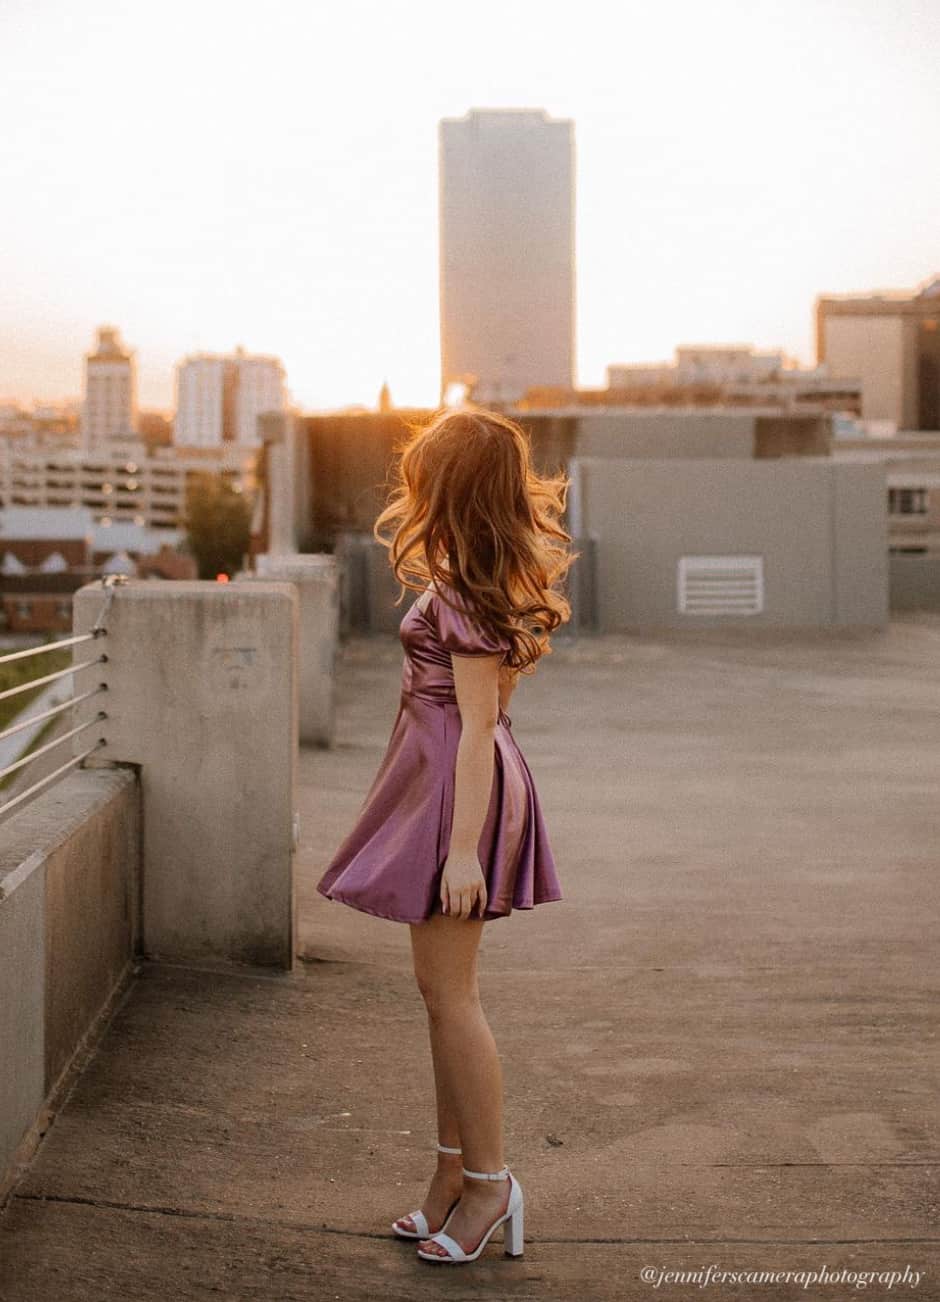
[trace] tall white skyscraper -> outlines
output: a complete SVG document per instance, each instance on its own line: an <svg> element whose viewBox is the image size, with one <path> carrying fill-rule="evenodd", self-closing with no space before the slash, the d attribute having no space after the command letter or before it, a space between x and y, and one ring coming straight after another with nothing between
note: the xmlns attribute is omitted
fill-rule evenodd
<svg viewBox="0 0 940 1302"><path fill-rule="evenodd" d="M573 121L550 119L543 109L474 109L462 118L442 119L439 125L440 278L442 397L450 384L473 382L476 401L513 401L534 385L573 386L575 368L575 202Z"/></svg>
<svg viewBox="0 0 940 1302"><path fill-rule="evenodd" d="M173 442L178 446L203 447L217 447L222 444L225 425L224 404L226 361L221 357L206 355L195 355L185 359L177 366L176 387L176 405Z"/></svg>
<svg viewBox="0 0 940 1302"><path fill-rule="evenodd" d="M239 349L235 359L237 365L238 375L234 407L234 441L240 445L255 446L260 443L257 428L258 417L266 412L283 411L285 404L285 375L281 362L275 357L247 356Z"/></svg>
<svg viewBox="0 0 940 1302"><path fill-rule="evenodd" d="M177 446L216 447L228 441L244 447L254 447L260 444L257 426L258 417L266 412L283 411L286 403L284 368L277 357L248 355L240 348L232 355L197 354L186 358L177 366L176 411L174 426L174 442Z"/></svg>
<svg viewBox="0 0 940 1302"><path fill-rule="evenodd" d="M85 450L99 450L125 440L137 440L137 402L136 365L133 352L124 347L116 326L98 327L96 350L85 355L84 391L81 415L81 432Z"/></svg>

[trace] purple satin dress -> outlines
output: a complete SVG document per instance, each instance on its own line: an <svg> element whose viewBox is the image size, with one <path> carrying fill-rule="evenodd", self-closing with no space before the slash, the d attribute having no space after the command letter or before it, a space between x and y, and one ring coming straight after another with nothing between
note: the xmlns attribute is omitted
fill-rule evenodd
<svg viewBox="0 0 940 1302"><path fill-rule="evenodd" d="M450 655L495 654L508 649L508 641L484 631L452 588L447 595L461 606L454 612L434 590L423 611L414 602L400 623L399 636L405 651L400 702L385 755L350 833L345 838L316 887L322 895L368 913L404 923L423 922L440 909L440 879L448 854L454 802L456 758L461 725ZM486 921L563 897L533 777L511 731L511 719L501 708L495 734L494 776L490 801L478 844L478 858L487 883Z"/></svg>

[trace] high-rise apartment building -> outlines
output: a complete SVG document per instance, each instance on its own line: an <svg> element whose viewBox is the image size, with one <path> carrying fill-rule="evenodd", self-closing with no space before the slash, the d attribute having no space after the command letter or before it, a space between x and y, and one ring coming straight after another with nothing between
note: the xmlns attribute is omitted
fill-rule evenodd
<svg viewBox="0 0 940 1302"><path fill-rule="evenodd" d="M85 355L84 389L81 416L81 434L85 450L99 450L120 442L136 440L138 414L137 401L136 364L133 352L124 347L116 327L104 325L97 330L96 350Z"/></svg>
<svg viewBox="0 0 940 1302"><path fill-rule="evenodd" d="M816 342L818 363L824 363L831 377L855 377L862 385L862 419L883 422L905 430L940 430L940 276L913 292L895 292L870 295L827 296L816 299Z"/></svg>
<svg viewBox="0 0 940 1302"><path fill-rule="evenodd" d="M261 441L258 433L257 422L260 416L269 412L280 412L284 410L286 402L284 369L280 361L275 357L247 356L240 349L236 355L237 379L234 402L234 441L241 446L258 446Z"/></svg>
<svg viewBox="0 0 940 1302"><path fill-rule="evenodd" d="M229 442L245 447L258 447L261 441L257 426L258 418L265 413L284 410L286 399L284 368L277 357L250 355L240 348L232 355L197 354L186 358L177 366L176 411L174 426L174 442L177 446L216 447Z"/></svg>
<svg viewBox="0 0 940 1302"><path fill-rule="evenodd" d="M203 447L218 447L225 441L224 433L227 423L225 410L226 362L222 357L198 355L188 357L178 365L176 376L176 407L174 424L173 441L176 446Z"/></svg>
<svg viewBox="0 0 940 1302"><path fill-rule="evenodd" d="M550 119L543 109L474 109L463 117L442 119L439 125L440 282L442 398L449 385L469 383L474 401L510 402L522 397L530 386L573 386L575 366L575 202L573 121Z"/></svg>

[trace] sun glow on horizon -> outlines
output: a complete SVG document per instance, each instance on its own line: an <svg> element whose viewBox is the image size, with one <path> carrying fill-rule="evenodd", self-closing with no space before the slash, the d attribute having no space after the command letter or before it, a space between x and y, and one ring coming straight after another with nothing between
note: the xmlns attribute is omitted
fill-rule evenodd
<svg viewBox="0 0 940 1302"><path fill-rule="evenodd" d="M89 6L7 0L0 22L4 50L2 178L0 395L51 401L80 393L82 360L100 323L112 319L137 356L140 406L171 409L175 364L192 351L231 352L236 344L283 359L292 396L307 411L376 405L385 378L396 406L439 405L437 122L476 107L538 107L576 122L577 384L601 387L608 363L670 361L677 345L743 342L814 364L813 305L816 294L914 287L936 271L940 175L926 164L924 131L940 117L940 11L926 0L790 5L680 2L660 11L627 3L611 12L597 0L578 7L479 0L473 25L461 22L459 47L447 35L463 11L420 1L404 12L364 0L327 13L298 2L263 9L253 4L167 0L158 10L96 0ZM539 61L521 57L538 41Z"/></svg>

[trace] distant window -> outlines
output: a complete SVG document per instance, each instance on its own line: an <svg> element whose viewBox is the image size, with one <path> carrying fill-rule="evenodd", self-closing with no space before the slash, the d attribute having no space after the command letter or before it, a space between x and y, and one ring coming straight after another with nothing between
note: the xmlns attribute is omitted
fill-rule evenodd
<svg viewBox="0 0 940 1302"><path fill-rule="evenodd" d="M27 601L19 601L16 606L18 618L28 618L31 614L31 602Z"/></svg>
<svg viewBox="0 0 940 1302"><path fill-rule="evenodd" d="M888 509L890 515L918 515L927 513L927 488L888 488Z"/></svg>

